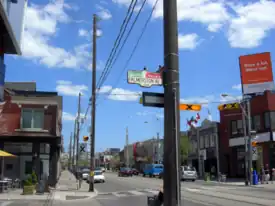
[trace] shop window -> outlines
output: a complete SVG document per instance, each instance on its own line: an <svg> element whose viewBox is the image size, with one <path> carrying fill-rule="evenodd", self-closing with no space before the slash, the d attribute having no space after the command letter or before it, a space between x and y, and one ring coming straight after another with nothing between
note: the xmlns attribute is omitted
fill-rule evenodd
<svg viewBox="0 0 275 206"><path fill-rule="evenodd" d="M204 137L202 136L200 136L200 149L203 149L204 147Z"/></svg>
<svg viewBox="0 0 275 206"><path fill-rule="evenodd" d="M257 116L253 116L252 119L252 124L251 127L252 125L252 130L259 131L261 128L261 119L260 115L255 115Z"/></svg>
<svg viewBox="0 0 275 206"><path fill-rule="evenodd" d="M275 129L275 112L273 111L271 112L270 113L270 125L272 130Z"/></svg>
<svg viewBox="0 0 275 206"><path fill-rule="evenodd" d="M6 164L6 170L12 170L13 168L13 164Z"/></svg>
<svg viewBox="0 0 275 206"><path fill-rule="evenodd" d="M206 135L205 138L205 148L209 148L209 135Z"/></svg>
<svg viewBox="0 0 275 206"><path fill-rule="evenodd" d="M233 120L232 122L231 120L231 134L233 135L237 134L237 121Z"/></svg>
<svg viewBox="0 0 275 206"><path fill-rule="evenodd" d="M210 135L210 147L215 147L215 134L211 134L213 135Z"/></svg>

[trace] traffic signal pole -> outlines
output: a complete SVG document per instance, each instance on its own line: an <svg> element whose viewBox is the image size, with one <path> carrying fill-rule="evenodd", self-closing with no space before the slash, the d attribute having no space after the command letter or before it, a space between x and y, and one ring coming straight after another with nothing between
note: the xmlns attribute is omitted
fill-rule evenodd
<svg viewBox="0 0 275 206"><path fill-rule="evenodd" d="M244 131L245 145L245 155L246 153L245 158L245 185L248 186L249 184L249 177L248 179L249 175L248 162L249 157L248 159L248 139L247 135L246 118L246 102L244 101L240 104L243 104L242 108L241 106L242 114L242 119Z"/></svg>
<svg viewBox="0 0 275 206"><path fill-rule="evenodd" d="M180 164L179 151L180 121L179 106L180 100L179 93L179 72L178 49L178 40L177 5L177 0L163 0L163 14L164 36L164 71L163 75L164 91L164 157L164 206L181 206L180 175Z"/></svg>
<svg viewBox="0 0 275 206"><path fill-rule="evenodd" d="M248 126L248 158L249 156L248 161L248 172L249 170L248 174L249 174L250 185L252 185L253 180L252 173L251 168L252 170L252 142L251 125L251 115L250 100L247 100L247 110Z"/></svg>
<svg viewBox="0 0 275 206"><path fill-rule="evenodd" d="M92 64L92 91L91 102L92 106L91 113L91 127L90 136L91 134L90 143L90 175L89 188L89 192L94 192L94 177L93 173L95 168L95 139L96 113L96 53L97 49L96 49L97 29L97 17L94 13L93 18L93 52L92 59L93 57Z"/></svg>

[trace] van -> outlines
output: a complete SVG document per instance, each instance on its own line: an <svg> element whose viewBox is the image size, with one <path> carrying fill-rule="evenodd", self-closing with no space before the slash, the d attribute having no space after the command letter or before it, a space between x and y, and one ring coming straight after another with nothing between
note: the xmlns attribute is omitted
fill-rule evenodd
<svg viewBox="0 0 275 206"><path fill-rule="evenodd" d="M150 177L160 176L158 175L163 172L163 164L146 164L143 170L143 177L144 177L148 175Z"/></svg>

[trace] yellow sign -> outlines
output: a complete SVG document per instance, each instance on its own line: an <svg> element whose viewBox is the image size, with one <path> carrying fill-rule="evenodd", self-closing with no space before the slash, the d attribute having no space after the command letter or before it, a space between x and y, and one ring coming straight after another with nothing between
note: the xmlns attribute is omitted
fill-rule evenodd
<svg viewBox="0 0 275 206"><path fill-rule="evenodd" d="M94 175L94 171L91 171L90 174L91 177L95 176Z"/></svg>
<svg viewBox="0 0 275 206"><path fill-rule="evenodd" d="M139 102L139 104L143 104L143 99L144 98L140 97Z"/></svg>
<svg viewBox="0 0 275 206"><path fill-rule="evenodd" d="M196 111L200 111L201 109L201 105L199 104L180 104L180 105L179 109L182 110Z"/></svg>
<svg viewBox="0 0 275 206"><path fill-rule="evenodd" d="M222 104L218 106L218 108L220 111L224 110L239 109L240 108L240 104L238 103L233 103L229 104Z"/></svg>
<svg viewBox="0 0 275 206"><path fill-rule="evenodd" d="M253 141L252 144L253 147L256 147L257 146L257 142L255 141Z"/></svg>
<svg viewBox="0 0 275 206"><path fill-rule="evenodd" d="M89 138L88 136L83 136L83 141L86 142L90 139Z"/></svg>

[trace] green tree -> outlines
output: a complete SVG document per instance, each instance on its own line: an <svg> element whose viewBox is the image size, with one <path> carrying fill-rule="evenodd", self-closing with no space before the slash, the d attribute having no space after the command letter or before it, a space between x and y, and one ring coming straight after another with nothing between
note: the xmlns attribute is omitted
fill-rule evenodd
<svg viewBox="0 0 275 206"><path fill-rule="evenodd" d="M189 151L189 143L188 136L181 136L180 139L180 150L181 160L182 164L186 164L187 162L188 155Z"/></svg>

